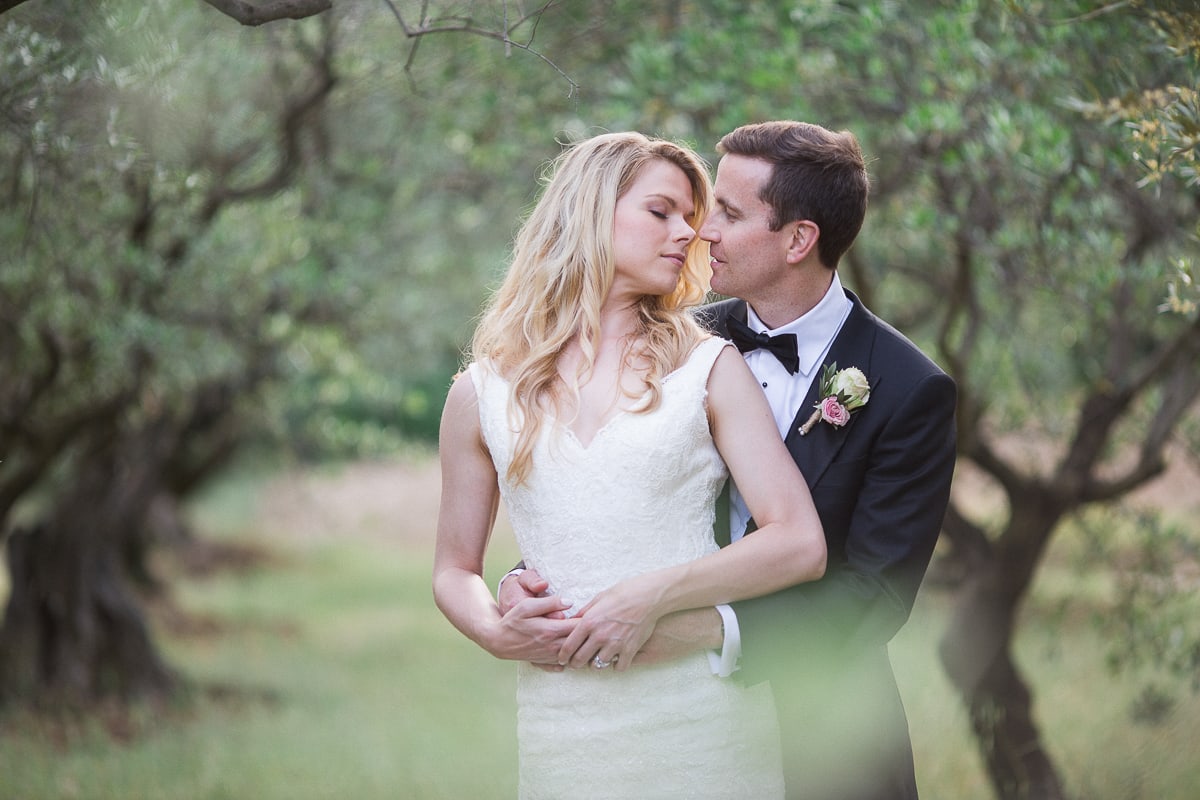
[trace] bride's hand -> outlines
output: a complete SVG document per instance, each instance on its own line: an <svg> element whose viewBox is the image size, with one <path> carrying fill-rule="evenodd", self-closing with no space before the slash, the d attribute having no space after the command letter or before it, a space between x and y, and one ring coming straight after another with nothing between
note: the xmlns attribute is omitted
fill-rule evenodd
<svg viewBox="0 0 1200 800"><path fill-rule="evenodd" d="M599 593L575 616L579 623L563 644L559 653L559 664L573 668L595 668L594 659L599 658L601 663L609 662L615 670L625 670L631 666L638 651L651 635L662 612L657 609L662 596L662 588L659 582L648 574L627 579Z"/></svg>

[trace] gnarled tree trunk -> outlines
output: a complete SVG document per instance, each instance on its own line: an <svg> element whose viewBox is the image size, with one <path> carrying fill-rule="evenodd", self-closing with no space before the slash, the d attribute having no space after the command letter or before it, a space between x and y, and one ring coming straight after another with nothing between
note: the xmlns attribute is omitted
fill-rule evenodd
<svg viewBox="0 0 1200 800"><path fill-rule="evenodd" d="M39 525L11 534L7 548L11 593L0 632L0 689L4 696L78 704L113 693L125 698L168 691L174 680L151 638L140 603L124 569L129 538L139 536L151 498L162 489L160 479L162 459L141 435L120 445L108 444L85 456L73 484L55 501L55 506Z"/></svg>
<svg viewBox="0 0 1200 800"><path fill-rule="evenodd" d="M1062 781L1044 746L1033 712L1033 696L1010 655L1015 598L996 592L995 582L986 575L975 575L961 588L955 614L940 646L941 658L947 674L964 701L975 740L991 782L1000 800L1065 800L1066 796Z"/></svg>
<svg viewBox="0 0 1200 800"><path fill-rule="evenodd" d="M991 550L990 557L967 574L958 590L954 614L940 644L940 656L946 673L962 698L989 778L1000 800L1067 800L1063 782L1043 743L1033 712L1033 695L1012 658L1012 640L1017 612L1044 548L1063 513L1061 505L1051 494L1028 487L1013 499L1013 513L1007 529Z"/></svg>

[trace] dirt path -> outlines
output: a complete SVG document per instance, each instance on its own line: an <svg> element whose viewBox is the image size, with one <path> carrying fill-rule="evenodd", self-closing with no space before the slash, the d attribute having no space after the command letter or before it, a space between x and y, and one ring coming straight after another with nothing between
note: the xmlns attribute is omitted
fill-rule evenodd
<svg viewBox="0 0 1200 800"><path fill-rule="evenodd" d="M268 536L307 540L346 536L364 537L400 543L433 542L440 495L440 476L436 458L409 462L364 462L329 468L291 471L271 480L263 491L254 526Z"/></svg>

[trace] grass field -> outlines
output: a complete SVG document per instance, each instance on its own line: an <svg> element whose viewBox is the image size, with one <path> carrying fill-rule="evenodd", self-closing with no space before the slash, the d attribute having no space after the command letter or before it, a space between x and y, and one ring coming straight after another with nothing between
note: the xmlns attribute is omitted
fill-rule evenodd
<svg viewBox="0 0 1200 800"><path fill-rule="evenodd" d="M192 574L175 582L172 607L155 612L156 631L169 659L192 687L183 700L167 708L148 706L90 721L47 721L19 713L0 718L0 798L8 800L177 798L183 800L506 798L515 796L513 665L495 661L453 630L434 608L428 587L437 494L436 474L424 462L409 465L364 465L266 484L254 479L230 480L207 496L192 515L207 541L254 546L260 557L239 559L239 568ZM1056 571L1054 554L1026 613L1017 653L1035 689L1046 742L1075 794L1094 800L1192 800L1200 781L1195 735L1200 729L1200 699L1168 678L1146 674L1112 676L1104 667L1105 647L1084 615L1062 615L1058 598L1082 578L1069 570ZM892 649L911 722L923 797L929 800L986 800L991 797L961 711L938 667L934 651L948 599L928 591ZM1134 722L1130 710L1145 685L1154 678L1175 702L1154 724ZM516 559L512 541L498 532L489 567L494 579Z"/></svg>

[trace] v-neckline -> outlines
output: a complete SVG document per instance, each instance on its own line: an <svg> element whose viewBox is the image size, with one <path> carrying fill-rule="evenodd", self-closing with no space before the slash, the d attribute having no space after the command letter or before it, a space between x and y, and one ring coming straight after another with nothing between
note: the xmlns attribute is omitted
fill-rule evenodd
<svg viewBox="0 0 1200 800"><path fill-rule="evenodd" d="M572 427L554 416L554 424L563 429L582 451L589 452L597 440L611 428L622 418L638 413L637 409L642 405L651 390L647 388L645 392L635 400L627 407L618 406L598 428L586 444ZM691 359L691 353L682 364L662 377L661 383L664 388L668 381L683 369Z"/></svg>
<svg viewBox="0 0 1200 800"><path fill-rule="evenodd" d="M617 421L634 413L649 392L648 388L644 394L627 407L618 406L609 413L603 423L599 426L586 443L574 428L565 422L555 417L555 425L563 429L582 451L589 451L599 438L615 425Z"/></svg>

